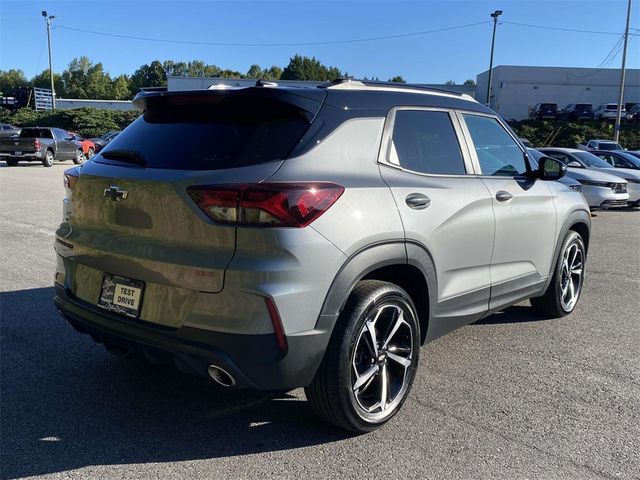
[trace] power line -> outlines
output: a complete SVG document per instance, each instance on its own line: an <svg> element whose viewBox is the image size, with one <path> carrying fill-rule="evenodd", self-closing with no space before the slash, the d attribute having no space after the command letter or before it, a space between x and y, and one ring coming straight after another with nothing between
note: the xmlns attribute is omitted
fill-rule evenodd
<svg viewBox="0 0 640 480"><path fill-rule="evenodd" d="M580 33L596 34L603 35L622 35L622 32L599 31L575 29L559 27L540 25L522 23L506 21L500 23L525 27L543 29L569 32Z"/></svg>
<svg viewBox="0 0 640 480"><path fill-rule="evenodd" d="M584 75L579 75L567 74L568 78L578 79L582 79L590 77L595 75L610 66L616 58L620 53L623 45L624 35L621 36L608 53L603 59L598 66L594 68L594 71L588 74Z"/></svg>
<svg viewBox="0 0 640 480"><path fill-rule="evenodd" d="M327 45L357 43L382 40L403 38L423 35L440 32L466 28L487 24L487 21L473 23L446 27L402 34L363 38L310 42L272 43L242 43L220 42L207 42L184 40L176 40L160 38L143 37L96 31L60 25L56 25L55 28L78 32L117 38L155 42L178 44L215 46L256 47L300 46L308 46Z"/></svg>

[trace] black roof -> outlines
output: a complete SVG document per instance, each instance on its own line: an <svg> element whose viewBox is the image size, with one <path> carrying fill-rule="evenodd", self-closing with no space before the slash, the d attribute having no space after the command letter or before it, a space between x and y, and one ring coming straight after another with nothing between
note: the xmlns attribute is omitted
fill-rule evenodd
<svg viewBox="0 0 640 480"><path fill-rule="evenodd" d="M275 82L258 81L254 87L213 89L178 91L168 91L164 89L152 89L140 91L134 99L134 105L144 110L147 100L156 97L187 96L252 95L260 97L266 96L297 104L302 107L310 107L309 103L325 103L343 109L353 110L386 111L396 106L418 106L442 108L451 108L495 114L491 109L460 93L426 87L388 82L377 82L341 79L316 87L280 86Z"/></svg>

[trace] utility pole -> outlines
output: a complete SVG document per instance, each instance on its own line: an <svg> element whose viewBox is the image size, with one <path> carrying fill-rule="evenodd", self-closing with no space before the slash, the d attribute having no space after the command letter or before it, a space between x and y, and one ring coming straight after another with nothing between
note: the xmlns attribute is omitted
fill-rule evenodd
<svg viewBox="0 0 640 480"><path fill-rule="evenodd" d="M51 93L51 101L52 109L55 109L55 102L54 81L52 63L51 40L51 32L50 34L51 27L51 22L56 16L49 16L46 11L42 11L41 13L45 20L47 29L48 48L49 68L50 77Z"/></svg>
<svg viewBox="0 0 640 480"><path fill-rule="evenodd" d="M624 90L625 75L627 47L630 24L631 4L631 0L628 0L627 16L626 21L626 25L624 37L624 43L622 60L620 85L614 132L614 141L618 143L621 126L621 118L623 102Z"/></svg>
<svg viewBox="0 0 640 480"><path fill-rule="evenodd" d="M493 30L491 48L489 69L489 73L487 89L486 100L486 105L490 107L490 97L492 85L492 74L494 50L495 41L496 29L498 17L504 12L500 10L496 10L490 15L493 19Z"/></svg>

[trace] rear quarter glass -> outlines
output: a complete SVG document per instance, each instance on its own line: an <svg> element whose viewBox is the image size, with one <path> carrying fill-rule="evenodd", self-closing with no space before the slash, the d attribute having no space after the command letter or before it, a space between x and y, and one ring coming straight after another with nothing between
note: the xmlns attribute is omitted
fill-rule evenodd
<svg viewBox="0 0 640 480"><path fill-rule="evenodd" d="M283 101L267 98L236 95L217 99L210 97L168 97L162 100L147 103L145 112L126 129L115 137L94 160L100 163L123 165L122 161L104 158L102 153L119 150L138 152L148 168L192 170L215 170L255 165L285 159L298 143L309 127L311 115L303 109Z"/></svg>

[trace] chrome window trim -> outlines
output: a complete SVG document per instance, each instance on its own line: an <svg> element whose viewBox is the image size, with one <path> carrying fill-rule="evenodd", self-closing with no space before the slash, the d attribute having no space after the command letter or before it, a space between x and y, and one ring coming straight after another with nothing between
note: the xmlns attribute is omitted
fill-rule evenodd
<svg viewBox="0 0 640 480"><path fill-rule="evenodd" d="M378 155L378 162L379 164L419 176L430 177L459 178L466 178L476 174L472 160L471 151L466 141L458 118L454 109L438 107L412 106L399 106L390 109L385 120L383 131L382 140ZM397 111L427 111L448 113L458 144L466 173L462 174L440 174L419 172L404 168L390 159L393 132Z"/></svg>

